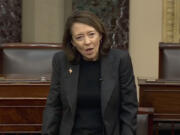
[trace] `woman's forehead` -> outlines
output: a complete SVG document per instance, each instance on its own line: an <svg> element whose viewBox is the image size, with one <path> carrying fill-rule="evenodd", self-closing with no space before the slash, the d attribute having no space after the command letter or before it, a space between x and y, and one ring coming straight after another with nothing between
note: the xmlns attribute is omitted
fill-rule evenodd
<svg viewBox="0 0 180 135"><path fill-rule="evenodd" d="M87 32L91 31L95 31L97 30L93 27L87 24L76 22L78 23L75 23L72 25L71 30L72 34L78 34Z"/></svg>

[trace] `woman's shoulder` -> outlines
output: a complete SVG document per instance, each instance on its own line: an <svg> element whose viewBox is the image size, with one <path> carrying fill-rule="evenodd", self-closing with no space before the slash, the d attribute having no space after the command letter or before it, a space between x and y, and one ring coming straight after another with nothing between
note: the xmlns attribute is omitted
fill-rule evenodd
<svg viewBox="0 0 180 135"><path fill-rule="evenodd" d="M66 57L65 54L66 53L62 50L57 51L54 55L54 59L62 59Z"/></svg>
<svg viewBox="0 0 180 135"><path fill-rule="evenodd" d="M53 57L53 61L55 61L59 63L62 63L67 62L67 58L65 52L63 50L59 50L59 51L55 53Z"/></svg>
<svg viewBox="0 0 180 135"><path fill-rule="evenodd" d="M122 58L125 57L129 56L128 50L126 49L112 48L111 47L110 54L111 55Z"/></svg>

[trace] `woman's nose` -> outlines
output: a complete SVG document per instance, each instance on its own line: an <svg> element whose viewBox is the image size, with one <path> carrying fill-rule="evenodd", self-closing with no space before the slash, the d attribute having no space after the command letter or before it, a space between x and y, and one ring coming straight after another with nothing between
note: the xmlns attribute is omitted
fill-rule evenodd
<svg viewBox="0 0 180 135"><path fill-rule="evenodd" d="M89 37L86 36L84 39L84 43L88 45L89 43L90 45L90 41Z"/></svg>

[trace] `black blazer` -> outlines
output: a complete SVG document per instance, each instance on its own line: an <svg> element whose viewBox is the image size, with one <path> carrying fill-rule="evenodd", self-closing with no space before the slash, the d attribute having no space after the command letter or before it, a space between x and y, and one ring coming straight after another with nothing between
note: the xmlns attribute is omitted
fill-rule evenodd
<svg viewBox="0 0 180 135"><path fill-rule="evenodd" d="M111 49L108 55L102 58L101 59L101 74L102 78L101 87L101 102L103 121L105 131L105 135L135 135L136 126L137 102L137 96L135 83L131 60L127 51L118 49ZM75 116L76 105L79 69L79 65L72 65L68 62L66 56L62 50L54 55L53 62L52 82L43 116L42 134L55 135L71 135L72 130Z"/></svg>

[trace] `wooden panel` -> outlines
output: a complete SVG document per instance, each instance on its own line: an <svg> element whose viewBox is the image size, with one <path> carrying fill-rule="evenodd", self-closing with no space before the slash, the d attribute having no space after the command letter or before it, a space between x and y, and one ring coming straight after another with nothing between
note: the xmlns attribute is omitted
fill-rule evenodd
<svg viewBox="0 0 180 135"><path fill-rule="evenodd" d="M4 132L6 133L10 133L10 132L14 133L17 131L20 133L26 132L27 133L31 131L35 132L39 132L41 131L42 119L42 115L46 100L46 96L45 98L29 98L23 97L19 98L15 97L3 98L1 96L0 101L0 133Z"/></svg>
<svg viewBox="0 0 180 135"><path fill-rule="evenodd" d="M46 100L46 98L48 94L50 86L50 82L48 81L41 82L40 80L21 80L17 79L17 80L13 79L9 79L5 78L7 79L1 79L0 82L0 129L0 133L29 133L31 132L36 133L40 133L41 129L42 121L42 115Z"/></svg>
<svg viewBox="0 0 180 135"><path fill-rule="evenodd" d="M30 135L31 131L33 133L41 133L41 125L38 125L34 124L30 125L22 124L23 125L19 124L20 125L16 124L9 124L7 125L4 124L0 125L0 133L14 133L12 134L21 133L29 133Z"/></svg>
<svg viewBox="0 0 180 135"><path fill-rule="evenodd" d="M180 82L177 82L157 80L153 82L149 82L145 80L139 80L140 92L140 106L145 107L152 107L155 109L154 118L160 119L170 120L180 121L180 97Z"/></svg>
<svg viewBox="0 0 180 135"><path fill-rule="evenodd" d="M16 107L8 106L0 106L0 124L41 124L42 122L42 114L44 107L45 106L14 106Z"/></svg>
<svg viewBox="0 0 180 135"><path fill-rule="evenodd" d="M29 107L34 106L44 106L46 101L46 97L42 98L32 97L26 98L28 97L19 97L21 98L15 97L2 98L1 96L0 101L0 105L1 107L6 106L31 106Z"/></svg>
<svg viewBox="0 0 180 135"><path fill-rule="evenodd" d="M27 84L29 85L21 84L0 84L0 97L46 97L48 93L49 89L49 84Z"/></svg>

